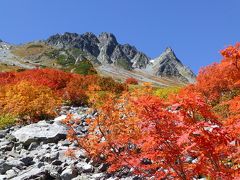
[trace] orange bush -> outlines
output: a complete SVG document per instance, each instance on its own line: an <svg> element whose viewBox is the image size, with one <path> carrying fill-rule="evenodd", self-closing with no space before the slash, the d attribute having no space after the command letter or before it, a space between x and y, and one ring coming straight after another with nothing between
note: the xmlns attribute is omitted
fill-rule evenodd
<svg viewBox="0 0 240 180"><path fill-rule="evenodd" d="M102 91L109 91L115 93L120 93L126 90L127 89L126 85L119 83L113 80L112 78L108 77L100 77L98 83L98 84Z"/></svg>
<svg viewBox="0 0 240 180"><path fill-rule="evenodd" d="M8 84L16 84L22 81L26 81L31 83L33 85L38 85L45 86L51 89L54 93L60 97L65 101L71 104L78 105L82 105L87 103L88 98L86 94L90 87L94 85L98 85L100 87L99 91L108 91L114 93L120 93L126 89L126 86L123 84L115 82L112 78L108 78L102 77L95 75L85 75L87 76L77 74L69 73L62 71L54 69L35 69L31 70L27 70L22 72L0 73L0 86L2 87Z"/></svg>
<svg viewBox="0 0 240 180"><path fill-rule="evenodd" d="M234 46L231 46L221 51L222 57L223 55L223 60L219 63L215 63L202 69L201 70L197 78L197 83L196 81L195 89L203 94L209 102L213 102L214 101L218 102L220 97L226 93L235 89L239 89L240 85L240 43L238 43Z"/></svg>
<svg viewBox="0 0 240 180"><path fill-rule="evenodd" d="M225 163L229 158L236 164L236 159L231 156L237 151L236 146L229 144L235 138L228 129L217 121L209 106L197 94L185 95L180 96L173 99L174 104L170 105L157 97L149 95L142 96L132 99L128 93L119 98L113 96L106 98L105 104L101 107L100 112L98 117L91 121L89 132L85 138L76 138L73 128L68 139L77 140L80 147L84 148L92 158L98 161L102 160L99 155L104 155L106 162L110 164L108 171L115 171L123 167L127 166L133 169L134 173L149 177L153 176L157 179L165 178L186 179L190 179L195 177L200 174L216 178L230 179L234 177L235 170L235 166L230 167ZM69 122L74 121L70 117ZM195 163L191 161L198 159ZM70 123L66 122L70 127Z"/></svg>
<svg viewBox="0 0 240 180"><path fill-rule="evenodd" d="M25 81L21 81L20 83L7 85L0 91L0 114L10 114L16 116L17 116L22 119L28 119L32 121L55 116L57 112L57 108L59 107L61 103L61 99L55 96L55 95L52 90L44 86L38 86L34 85L29 82Z"/></svg>
<svg viewBox="0 0 240 180"><path fill-rule="evenodd" d="M240 137L239 133L240 129L240 110L238 89L240 80L240 71L239 67L240 55L239 44L234 47L230 47L221 52L224 57L221 63L212 65L202 70L197 78L196 84L189 86L181 91L176 95L165 101L153 95L150 87L143 90L123 93L120 97L113 94L105 98L105 103L99 108L99 115L95 118L87 121L90 125L89 132L86 137L80 138L76 137L76 133L73 127L68 137L71 140L77 140L80 147L84 148L90 156L99 161L103 158L110 166L108 170L110 172L115 171L126 166L132 169L134 173L147 177L153 177L157 179L192 179L196 178L200 175L213 179L236 179L240 178L240 171L239 167L240 161ZM219 102L228 105L229 115L225 117L223 123L220 122L221 118L213 113L212 107ZM72 117L64 121L71 127Z"/></svg>

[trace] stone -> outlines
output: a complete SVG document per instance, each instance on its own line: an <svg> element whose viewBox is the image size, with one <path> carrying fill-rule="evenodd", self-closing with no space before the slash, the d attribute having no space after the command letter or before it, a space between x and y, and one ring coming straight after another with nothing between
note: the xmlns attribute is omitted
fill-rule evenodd
<svg viewBox="0 0 240 180"><path fill-rule="evenodd" d="M58 160L55 160L50 164L54 165L58 165L58 166L62 164L62 161Z"/></svg>
<svg viewBox="0 0 240 180"><path fill-rule="evenodd" d="M10 179L17 176L17 172L15 170L11 169L7 171L6 172L7 178Z"/></svg>
<svg viewBox="0 0 240 180"><path fill-rule="evenodd" d="M69 180L77 176L77 171L69 167L70 168L66 168L61 174L61 179L64 180Z"/></svg>
<svg viewBox="0 0 240 180"><path fill-rule="evenodd" d="M109 165L105 163L102 163L98 168L99 173L100 172L104 172L108 169Z"/></svg>
<svg viewBox="0 0 240 180"><path fill-rule="evenodd" d="M51 152L53 153L49 153L45 155L44 161L51 162L57 159L58 159L59 155L59 152Z"/></svg>
<svg viewBox="0 0 240 180"><path fill-rule="evenodd" d="M40 168L44 166L44 163L42 162L38 162L37 164L36 162L36 167Z"/></svg>
<svg viewBox="0 0 240 180"><path fill-rule="evenodd" d="M62 124L62 121L68 116L66 115L62 115L57 117L54 119L54 122L58 124Z"/></svg>
<svg viewBox="0 0 240 180"><path fill-rule="evenodd" d="M25 156L27 157L24 157L20 158L20 162L21 160L25 165L26 166L32 165L34 162L33 161L33 157Z"/></svg>
<svg viewBox="0 0 240 180"><path fill-rule="evenodd" d="M28 150L30 151L35 150L39 145L37 142L33 142L29 145Z"/></svg>
<svg viewBox="0 0 240 180"><path fill-rule="evenodd" d="M82 149L78 149L75 153L76 158L78 158L83 159L87 157L87 156L86 152Z"/></svg>
<svg viewBox="0 0 240 180"><path fill-rule="evenodd" d="M11 151L14 145L13 144L13 143L7 140L6 141L0 142L0 151Z"/></svg>
<svg viewBox="0 0 240 180"><path fill-rule="evenodd" d="M68 140L66 139L58 142L58 146L68 146L72 143Z"/></svg>
<svg viewBox="0 0 240 180"><path fill-rule="evenodd" d="M79 172L87 173L91 173L94 172L94 169L92 165L85 162L80 162L75 165Z"/></svg>
<svg viewBox="0 0 240 180"><path fill-rule="evenodd" d="M4 138L8 132L10 130L6 129L4 130L0 130L0 138Z"/></svg>
<svg viewBox="0 0 240 180"><path fill-rule="evenodd" d="M67 132L67 128L63 126L56 124L49 124L45 121L41 121L38 123L32 124L25 126L14 132L12 134L17 140L25 145L29 145L33 142L42 142L46 143L53 142L53 143L57 142L61 139L65 139L66 137Z"/></svg>
<svg viewBox="0 0 240 180"><path fill-rule="evenodd" d="M12 159L14 160L5 160L7 161L3 160L0 160L0 172L1 174L5 174L6 172L7 171L13 168L14 167L19 168L17 169L22 169L24 165L24 163L18 160Z"/></svg>
<svg viewBox="0 0 240 180"><path fill-rule="evenodd" d="M46 179L47 175L45 171L45 170L39 168L33 167L33 168L25 170L18 174L18 176L14 178L11 179L13 180L17 180L32 179Z"/></svg>
<svg viewBox="0 0 240 180"><path fill-rule="evenodd" d="M7 175L1 175L0 173L0 180L7 180Z"/></svg>

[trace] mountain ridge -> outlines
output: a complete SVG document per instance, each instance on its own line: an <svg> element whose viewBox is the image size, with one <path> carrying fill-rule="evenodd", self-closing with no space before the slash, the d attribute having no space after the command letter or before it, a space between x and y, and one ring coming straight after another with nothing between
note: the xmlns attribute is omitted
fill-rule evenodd
<svg viewBox="0 0 240 180"><path fill-rule="evenodd" d="M187 82L191 83L195 81L195 74L179 60L176 56L174 52L171 48L167 48L159 57L154 59L165 59L165 62L163 64L159 64L159 68L155 63L155 67L149 68L151 65L151 60L144 52L138 51L136 47L128 44L119 44L115 36L111 33L104 32L96 36L95 34L88 32L83 34L69 33L68 32L61 35L57 34L50 37L45 41L50 45L57 46L68 48L79 48L89 54L87 55L92 57L89 59L92 59L99 64L104 65L114 64L128 70L139 69L145 69L147 72L157 76L170 78L173 77L179 79L180 81ZM167 55L169 57L163 57ZM91 51L88 50L91 49Z"/></svg>
<svg viewBox="0 0 240 180"><path fill-rule="evenodd" d="M138 50L136 47L129 44L120 44L115 36L111 33L104 32L98 35L88 32L81 34L67 32L63 34L56 34L51 36L45 40L41 40L19 45L9 45L7 50L1 50L0 55L0 63L11 62L11 65L18 65L25 68L32 68L35 66L41 66L61 68L58 61L55 61L56 58L62 58L63 55L67 57L61 61L61 65L70 63L75 65L84 60L89 60L100 74L110 76L116 79L121 79L123 80L129 77L135 77L140 81L151 81L155 82L155 80L166 80L170 82L173 80L180 84L193 83L195 80L195 74L179 60L171 48L167 48L159 57L152 59L143 52ZM16 60L16 64L12 63ZM9 44L4 42L4 45Z"/></svg>

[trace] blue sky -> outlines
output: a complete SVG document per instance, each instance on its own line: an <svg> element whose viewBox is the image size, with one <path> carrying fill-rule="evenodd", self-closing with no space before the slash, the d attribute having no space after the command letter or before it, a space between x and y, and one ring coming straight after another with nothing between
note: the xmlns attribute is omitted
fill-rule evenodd
<svg viewBox="0 0 240 180"><path fill-rule="evenodd" d="M0 0L0 15L1 19L0 26L0 39L17 44L40 39L45 39L56 33L71 32L81 33L88 32L92 32L98 34L102 32L110 32L114 33L120 43L129 43L135 46L152 58L159 56L164 49L169 46L173 48L176 54L182 62L191 68L197 73L199 68L221 59L219 51L228 45L234 44L240 40L240 25L239 14L240 0Z"/></svg>

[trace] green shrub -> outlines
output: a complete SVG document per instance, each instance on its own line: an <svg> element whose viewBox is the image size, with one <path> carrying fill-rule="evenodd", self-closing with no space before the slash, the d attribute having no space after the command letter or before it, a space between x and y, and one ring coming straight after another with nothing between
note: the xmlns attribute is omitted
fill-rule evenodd
<svg viewBox="0 0 240 180"><path fill-rule="evenodd" d="M80 61L77 66L76 64L75 67L74 72L78 74L87 75L97 74L97 72L94 68L90 61L86 60L82 60L84 61Z"/></svg>
<svg viewBox="0 0 240 180"><path fill-rule="evenodd" d="M32 44L28 46L27 49L34 48L43 48L43 45L39 44Z"/></svg>
<svg viewBox="0 0 240 180"><path fill-rule="evenodd" d="M8 115L0 115L0 129L5 129L7 127L14 125L16 121L15 117Z"/></svg>

